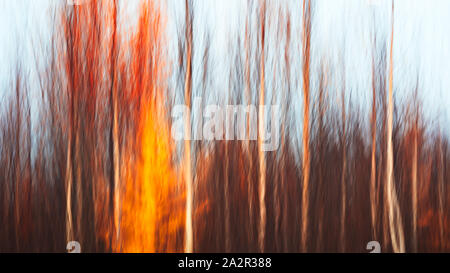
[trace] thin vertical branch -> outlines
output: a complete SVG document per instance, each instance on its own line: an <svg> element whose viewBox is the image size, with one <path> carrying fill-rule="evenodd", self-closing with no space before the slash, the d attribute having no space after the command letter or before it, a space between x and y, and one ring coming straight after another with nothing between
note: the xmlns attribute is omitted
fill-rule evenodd
<svg viewBox="0 0 450 273"><path fill-rule="evenodd" d="M259 234L259 240L258 238L260 252L264 252L264 245L266 222L266 206L265 202L266 180L266 163L265 156L264 152L262 148L262 136L264 132L265 128L265 119L263 107L265 102L265 37L266 3L264 0L260 11L260 18L261 22L260 37L261 54L260 59L260 82L259 105L258 131L259 133L258 142L259 164L259 201L260 211Z"/></svg>
<svg viewBox="0 0 450 273"><path fill-rule="evenodd" d="M185 252L189 253L193 252L193 224L192 220L193 210L193 189L191 157L191 144L190 140L191 134L191 121L190 114L187 114L184 121L185 136L184 147L184 169L185 171L184 176L186 187L186 208L185 231ZM184 89L185 103L190 110L191 105L192 87L192 61L193 31L192 9L190 0L185 0L185 17L186 23L185 27L186 57L185 85Z"/></svg>
<svg viewBox="0 0 450 273"><path fill-rule="evenodd" d="M118 52L117 46L118 42L117 23L118 16L117 5L117 0L112 1L112 26L111 49L109 58L110 66L110 104L111 118L110 141L110 153L111 167L112 165L110 176L110 209L112 224L111 226L113 231L111 234L110 242L110 246L112 246L113 242L118 240L119 236L119 225L118 221L119 217L119 204L120 200L119 183L119 142L118 119L118 105L116 71Z"/></svg>
<svg viewBox="0 0 450 273"><path fill-rule="evenodd" d="M301 248L305 253L307 250L308 226L309 194L310 164L310 155L309 146L310 140L309 115L310 93L310 51L311 29L311 0L304 0L303 4L303 76L303 137L302 146L303 150L302 167L303 180L302 195L302 213L301 236Z"/></svg>
<svg viewBox="0 0 450 273"><path fill-rule="evenodd" d="M252 176L253 174L253 157L252 150L250 146L249 138L246 138L246 144L245 146L249 168L247 175L247 185L248 197L249 229L248 240L249 244L253 244L254 217L253 210L254 204L254 188ZM250 41L249 23L247 18L246 22L245 33L245 92L246 102L248 106L252 103L251 90L251 80L250 73L251 75L250 52ZM251 121L248 117L246 125L246 131L250 136ZM250 13L247 14L250 16Z"/></svg>
<svg viewBox="0 0 450 273"><path fill-rule="evenodd" d="M387 157L386 178L388 210L390 232L392 244L394 252L404 252L404 239L400 209L398 203L397 195L395 190L393 166L393 142L392 138L393 124L393 53L394 31L394 1L392 1L392 15L391 36L390 53L389 88L388 114L387 147Z"/></svg>
<svg viewBox="0 0 450 273"><path fill-rule="evenodd" d="M377 197L378 195L376 185L376 124L377 120L376 93L376 82L375 78L376 74L375 67L375 48L372 54L372 103L371 126L371 141L372 139L371 148L371 167L370 190L371 212L372 235L375 239L377 235L377 210L378 204ZM375 40L374 42L374 48L375 46Z"/></svg>
<svg viewBox="0 0 450 273"><path fill-rule="evenodd" d="M286 156L287 151L285 138L286 136L286 127L284 122L282 123L281 140L281 167L282 165L281 174L281 184L282 190L284 194L283 199L283 216L282 220L283 240L284 251L287 252L288 250L288 201L289 195L287 182L286 175ZM285 91L283 99L287 101L291 86L290 83L290 48L291 36L290 15L288 12L287 16L285 34L286 32L285 57L285 68L286 84ZM283 115L285 121L286 119L286 114L287 110L284 103L282 104L283 110Z"/></svg>

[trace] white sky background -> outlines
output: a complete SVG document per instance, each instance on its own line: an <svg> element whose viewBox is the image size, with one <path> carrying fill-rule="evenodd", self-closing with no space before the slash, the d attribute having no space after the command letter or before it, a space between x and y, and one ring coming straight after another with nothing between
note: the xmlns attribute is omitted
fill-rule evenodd
<svg viewBox="0 0 450 273"><path fill-rule="evenodd" d="M441 124L449 134L450 111L450 19L450 0L395 0L394 75L394 85L397 102L402 103L411 93L419 73L421 97L424 101L424 111L431 122L439 115ZM329 62L329 68L335 75L341 66L340 61L345 36L345 74L348 90L363 108L367 108L371 99L371 34L374 24L377 32L386 34L386 47L389 47L391 14L391 0L316 0L314 5L312 47L312 74L314 75L322 58ZM33 72L35 67L32 50L37 43L32 41L49 41L48 6L52 3L64 0L0 0L0 108L4 103L8 84L11 80L10 75L18 55L23 58L23 62L29 77L37 77ZM243 33L247 2L242 0L195 0L195 34L198 44L202 44L202 34L206 26L211 31L212 79L211 88L215 88L217 92L224 92L228 88L227 79L230 58L228 48L233 33ZM299 49L301 33L301 0L268 0L269 13L283 5L283 12L289 11L292 16L292 57L301 60ZM176 39L175 24L184 20L184 0L163 1L168 12L168 27L169 51L175 52ZM275 64L277 56L268 54L266 74L271 75L277 70ZM301 88L301 71L299 62L297 68L291 73ZM134 10L140 0L124 0ZM269 36L267 44L277 44L275 32ZM277 87L268 79L267 87L269 93ZM296 92L299 105L296 110L300 113L301 107L301 92ZM340 83L336 80L330 90L338 91ZM134 19L137 15L136 11L131 11L129 16ZM194 73L194 87L200 77ZM199 62L202 52L198 52L195 62ZM277 13L270 20L280 19Z"/></svg>

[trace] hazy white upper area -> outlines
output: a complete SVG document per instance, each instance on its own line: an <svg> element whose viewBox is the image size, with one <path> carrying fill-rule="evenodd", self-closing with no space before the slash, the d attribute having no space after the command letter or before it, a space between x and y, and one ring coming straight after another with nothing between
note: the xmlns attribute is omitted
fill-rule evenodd
<svg viewBox="0 0 450 273"><path fill-rule="evenodd" d="M440 122L448 132L450 99L450 0L395 0L394 83L397 98L403 101L412 91L418 74L423 99L425 103L424 111L431 117L440 116ZM313 51L312 62L318 64L320 60L328 58L331 63L335 63L338 56L344 56L346 67L345 78L351 92L357 92L357 96L364 106L371 99L370 84L371 36L374 30L380 33L389 34L391 18L391 0L314 0L313 31ZM30 77L35 77L32 70L35 68L33 50L40 43L35 42L49 40L49 5L59 0L0 0L0 100L4 99L11 73L19 53ZM215 72L219 76L226 68L229 40L230 35L242 32L247 5L247 1L237 0L195 0L196 30L200 33L207 27L212 33L212 51L216 65ZM291 14L293 31L298 33L298 40L301 35L300 29L302 6L300 0L268 0L268 7L277 17L279 8ZM175 24L181 20L176 18L183 15L184 0L163 1L168 12L168 38L174 40ZM130 18L135 18L138 0L124 0L130 7ZM215 86L223 86L222 77L217 76ZM386 46L389 46L389 36L386 36ZM345 48L344 55L341 49Z"/></svg>

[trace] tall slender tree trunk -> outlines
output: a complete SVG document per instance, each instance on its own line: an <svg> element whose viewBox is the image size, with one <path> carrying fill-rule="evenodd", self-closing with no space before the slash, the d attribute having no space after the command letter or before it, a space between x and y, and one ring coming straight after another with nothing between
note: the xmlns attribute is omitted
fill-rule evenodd
<svg viewBox="0 0 450 273"><path fill-rule="evenodd" d="M303 150L302 167L303 182L302 193L302 213L301 236L301 247L302 251L307 252L308 225L309 195L310 163L310 154L309 147L310 139L309 116L310 90L310 54L311 22L311 4L310 0L304 0L303 3L303 77L303 100L304 98L303 106L304 110L303 117L303 137L302 146Z"/></svg>
<svg viewBox="0 0 450 273"><path fill-rule="evenodd" d="M273 206L275 222L274 223L274 231L275 229L274 236L275 240L274 241L274 249L276 252L280 252L280 242L281 244L280 227L281 223L280 222L281 211L280 184L283 183L283 179L284 179L282 171L282 166L279 165L281 160L277 161L279 168L278 170L280 179L273 179ZM281 135L284 139L284 125L281 125ZM276 82L276 74L274 73L273 77L273 81ZM281 142L282 149L284 144L282 139ZM284 111L282 109L282 114Z"/></svg>
<svg viewBox="0 0 450 273"><path fill-rule="evenodd" d="M262 139L265 129L264 100L265 102L265 32L265 20L266 4L264 0L260 11L261 29L261 42L260 71L260 85L258 123L258 134L259 132L258 141L259 167L259 201L260 211L259 232L258 243L260 252L264 252L265 235L266 221L266 206L265 202L266 180L266 165L265 156L264 152L262 148Z"/></svg>
<svg viewBox="0 0 450 273"><path fill-rule="evenodd" d="M120 173L119 166L119 141L118 118L118 109L117 86L116 78L117 52L117 20L118 16L117 7L117 1L114 0L112 4L112 40L110 60L110 75L111 79L110 88L110 100L111 122L110 139L111 143L110 148L110 156L112 167L110 177L111 181L110 182L111 187L110 190L110 209L113 233L111 233L110 246L111 248L119 239L119 233L120 196L119 177Z"/></svg>
<svg viewBox="0 0 450 273"><path fill-rule="evenodd" d="M281 167L282 165L281 174L281 182L283 194L283 211L282 216L283 246L283 250L288 253L288 242L289 238L288 233L288 203L289 197L288 186L286 176L286 158L287 154L286 143L285 139L286 135L285 131L286 131L285 125L286 124L282 123L281 142L281 154L282 152L281 160ZM290 92L290 59L289 55L290 51L290 14L287 15L286 32L285 59L286 73L285 71L286 79L286 92L284 97L287 102ZM286 109L285 104L282 104L283 110L283 120L286 120Z"/></svg>
<svg viewBox="0 0 450 273"><path fill-rule="evenodd" d="M71 129L69 129L67 149L66 169L65 176L66 199L66 239L68 242L73 240L73 234L72 213L71 206L72 200L71 202L72 180L72 136Z"/></svg>
<svg viewBox="0 0 450 273"><path fill-rule="evenodd" d="M184 126L185 131L184 152L184 176L186 187L186 208L185 231L185 253L193 253L193 223L192 219L193 209L193 185L192 176L191 153L191 144L190 140L191 136L191 119L190 114L185 115ZM193 33L191 13L189 0L185 0L186 15L186 31L185 35L186 43L186 68L184 93L185 97L185 102L189 110L191 106L192 72L192 37Z"/></svg>
<svg viewBox="0 0 450 273"><path fill-rule="evenodd" d="M387 169L386 176L388 212L389 220L389 225L392 245L394 252L405 252L404 243L404 239L401 215L394 183L393 156L393 142L392 138L393 124L393 59L394 25L394 1L392 1L392 23L391 38L390 53L389 88L388 115L387 142Z"/></svg>
<svg viewBox="0 0 450 273"><path fill-rule="evenodd" d="M76 181L75 187L76 199L76 224L75 228L77 241L81 242L82 244L84 236L82 224L83 208L83 194L82 185L83 181L81 175L82 167L82 163L80 153L81 149L80 148L80 142L79 117L77 117L76 120L75 141L75 145L74 152L75 160L71 162L76 165L72 169L76 170L75 182Z"/></svg>
<svg viewBox="0 0 450 273"><path fill-rule="evenodd" d="M72 32L77 23L78 19L76 13L77 7L73 6L73 21L68 23L67 29L65 30L67 46L70 50L68 52L67 77L68 75L68 96L69 112L68 129L67 152L65 176L66 204L66 238L67 242L74 240L73 220L72 209L72 198L73 176L73 168L74 164L73 159L73 137L75 128L74 124L75 108L75 66L75 56L77 56L76 52L77 48L75 45L75 38ZM65 19L69 21L69 17Z"/></svg>
<svg viewBox="0 0 450 273"><path fill-rule="evenodd" d="M247 176L248 198L249 227L248 242L249 246L254 244L254 219L253 200L254 194L253 177L252 179L253 171L253 158L252 151L250 147L250 142L247 136L246 144L247 154L249 165ZM245 39L246 55L246 73L246 85L245 90L247 105L251 105L252 101L251 94L251 81L250 74L251 70L250 59L250 52L249 37L250 35L247 20L246 25L246 35ZM247 126L246 131L249 137L250 136L251 121L250 116L247 120Z"/></svg>
<svg viewBox="0 0 450 273"><path fill-rule="evenodd" d="M372 140L371 155L371 167L370 190L371 211L371 215L372 233L373 239L377 239L377 211L378 203L377 198L378 194L376 184L376 129L377 115L376 110L377 112L376 105L376 87L375 74L376 76L375 67L375 60L373 55L372 58L372 105L371 128L371 136Z"/></svg>

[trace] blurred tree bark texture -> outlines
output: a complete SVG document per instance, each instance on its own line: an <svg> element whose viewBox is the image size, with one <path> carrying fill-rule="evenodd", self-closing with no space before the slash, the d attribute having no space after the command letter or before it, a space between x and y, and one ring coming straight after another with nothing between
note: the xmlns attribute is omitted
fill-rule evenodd
<svg viewBox="0 0 450 273"><path fill-rule="evenodd" d="M315 1L305 0L293 12L284 1L247 1L242 23L237 31L226 33L226 48L217 54L217 31L210 26L200 27L202 13L195 0L185 0L180 17L170 16L165 4L150 0L139 1L136 25L128 23L127 1L90 1L82 5L53 5L50 13L52 17L51 41L33 49L37 82L32 81L22 59L24 49L17 49L17 60L0 108L0 239L0 252L65 252L69 241L79 241L83 252L365 252L368 241L379 241L383 252L450 252L450 222L449 207L450 159L449 140L444 126L427 115L423 100L427 93L420 72L414 80L397 77L401 64L394 61L394 0L389 30L378 29L369 35L368 88L362 91L368 99L368 107L362 106L348 71L347 44L343 43L336 54L325 54L315 48L315 21L320 20ZM280 105L279 148L274 151L264 151L261 134L276 125L270 119L270 111L260 111L252 118L249 109L244 123L246 138L229 140L220 135L214 141L190 139L203 131L196 112L183 115L183 130L188 139L178 142L172 139L172 108L180 102L191 109L200 95L202 104L253 105L258 109L266 105ZM403 104L395 93L401 80L413 83ZM227 90L221 93L212 89L223 83ZM171 36L170 20L177 34ZM251 128L256 129L258 138L252 135Z"/></svg>

